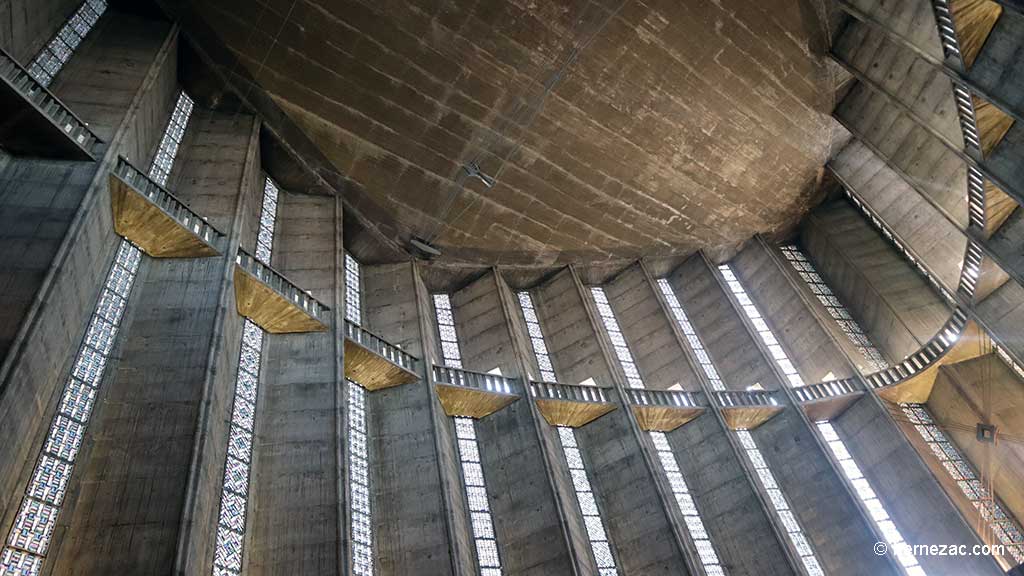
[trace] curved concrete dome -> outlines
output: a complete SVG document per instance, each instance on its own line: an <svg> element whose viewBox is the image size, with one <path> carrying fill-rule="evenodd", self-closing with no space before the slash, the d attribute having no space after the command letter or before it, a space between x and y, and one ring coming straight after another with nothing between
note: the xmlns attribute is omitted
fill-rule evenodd
<svg viewBox="0 0 1024 576"><path fill-rule="evenodd" d="M284 113L318 147L333 168L349 180L345 201L373 227L402 246L412 235L434 240L449 261L494 264L549 265L564 262L600 262L735 246L755 234L777 232L794 224L807 209L815 182L829 152L832 85L821 49L826 33L818 5L805 0L633 1L593 1L359 2L355 0L263 1L210 0L191 4ZM544 84L567 59L574 46L593 38L539 107ZM463 165L473 158L498 182L489 189L480 180L459 178ZM454 192L449 211L445 200Z"/></svg>

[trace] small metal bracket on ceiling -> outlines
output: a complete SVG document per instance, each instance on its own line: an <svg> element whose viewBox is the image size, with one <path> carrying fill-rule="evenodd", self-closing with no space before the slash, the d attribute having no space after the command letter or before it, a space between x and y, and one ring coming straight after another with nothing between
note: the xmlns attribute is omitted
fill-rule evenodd
<svg viewBox="0 0 1024 576"><path fill-rule="evenodd" d="M469 177L477 178L484 183L486 187L491 188L495 185L496 181L493 177L489 176L483 172L479 165L476 161L471 161L463 165L463 168Z"/></svg>

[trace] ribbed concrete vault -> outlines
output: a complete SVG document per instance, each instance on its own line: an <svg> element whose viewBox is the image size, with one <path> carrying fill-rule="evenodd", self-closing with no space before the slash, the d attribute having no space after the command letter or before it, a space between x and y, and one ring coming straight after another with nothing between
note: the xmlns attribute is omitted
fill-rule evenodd
<svg viewBox="0 0 1024 576"><path fill-rule="evenodd" d="M306 0L212 0L190 4L293 123L307 134L340 173L354 184L346 200L386 235L402 244L413 235L435 240L452 262L545 265L567 262L596 262L736 246L754 233L774 233L794 225L807 208L830 143L831 82L821 53L826 34L817 2L784 0L703 2L590 0L435 2L377 2ZM581 42L593 38L539 108L543 84ZM489 190L478 180L461 181L462 166L473 158L499 182ZM457 193L448 212L444 200Z"/></svg>

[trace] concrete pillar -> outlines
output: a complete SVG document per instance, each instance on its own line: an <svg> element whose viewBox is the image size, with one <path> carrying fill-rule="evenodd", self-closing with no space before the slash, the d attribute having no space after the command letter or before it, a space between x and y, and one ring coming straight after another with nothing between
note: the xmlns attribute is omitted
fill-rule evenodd
<svg viewBox="0 0 1024 576"><path fill-rule="evenodd" d="M595 496L601 509L620 570L625 574L663 574L694 573L694 557L683 540L682 530L668 507L671 503L655 468L652 455L621 392L625 378L617 364L612 359L607 338L597 324L596 314L575 270L570 268L559 273L536 291L535 305L548 337L549 349L556 373L564 383L578 383L591 376L598 385L615 387L619 405L618 409L576 430L576 437L585 458Z"/></svg>
<svg viewBox="0 0 1024 576"><path fill-rule="evenodd" d="M547 457L536 430L534 409L525 384L515 390L521 399L503 409L477 421L476 432L490 500L496 537L504 571L510 574L553 575L574 574L576 566L568 548L561 520L562 513L554 496ZM522 360L513 341L509 315L496 272L492 270L475 281L453 293L451 300L465 368L485 373L497 367L507 377L518 378L523 375Z"/></svg>
<svg viewBox="0 0 1024 576"><path fill-rule="evenodd" d="M882 400L870 388L863 397L831 422L908 543L952 542L981 543L976 535L942 489L931 472L897 425ZM823 325L834 321L795 274L762 239L745 249L735 260L734 269L786 349L795 355L791 357L805 380L813 367L797 360L801 349L807 349L785 326L800 326L800 334L814 333L815 337L827 341L826 347L817 353L830 356L832 363L845 364L847 373L855 373L853 365L834 335ZM917 560L926 571L945 573L965 570L973 574L996 574L1000 569L991 557L977 556L963 558L921 555ZM790 308L800 319L772 314L773 309L783 311ZM782 307L779 302L794 303Z"/></svg>
<svg viewBox="0 0 1024 576"><path fill-rule="evenodd" d="M702 519L724 568L730 574L798 574L800 561L792 555L786 544L784 528L777 527L765 496L759 490L753 472L740 453L741 448L726 426L720 411L713 402L701 416L666 435L691 494L697 503ZM714 388L696 361L653 278L644 264L640 262L639 269L655 298L662 315L666 318L681 355L693 369L697 383L706 398L710 398Z"/></svg>
<svg viewBox="0 0 1024 576"><path fill-rule="evenodd" d="M123 92L109 97L111 115L91 118L88 110L82 119L113 125L103 158L99 163L57 162L5 157L0 176L0 243L4 248L0 261L0 283L3 287L3 312L0 316L0 354L4 355L0 375L0 430L6 437L24 439L0 446L0 526L5 532L10 526L75 354L78 349L118 242L113 230L107 177L119 150L131 146L148 149L154 146L168 110L160 79L175 76L176 33L164 23L158 31L148 26L146 36L129 35L130 41L116 42L113 34L102 34L73 57L67 68L96 65L119 54L138 62L138 68L127 72L118 81ZM150 111L161 108L162 121L157 121ZM65 83L66 90L75 87L74 76Z"/></svg>
<svg viewBox="0 0 1024 576"><path fill-rule="evenodd" d="M446 477L458 479L458 460L450 441L443 445L435 441L435 412L441 412L425 372L429 367L426 350L434 350L433 337L423 326L429 321L430 302L413 263L362 266L365 306L364 323L368 329L421 359L424 371L420 382L377 391L367 395L367 428L373 431L369 438L371 482L375 487L371 503L376 539L374 544L378 571L385 576L403 576L407 574L462 574L472 567L471 542L467 526L461 527L461 543L453 543L451 498L457 495ZM461 518L468 518L463 505Z"/></svg>
<svg viewBox="0 0 1024 576"><path fill-rule="evenodd" d="M198 259L144 259L119 335L117 363L110 366L70 487L48 560L54 575L79 571L102 573L167 573L179 562L183 573L210 570L223 467L234 369L237 359L241 322L235 315L231 285L234 257L231 251L218 257ZM258 171L258 122L246 115L226 117L196 109L190 143L181 149L177 163L178 196L217 228L229 234L229 243L235 247L250 174ZM209 138L220 144L214 155L198 144Z"/></svg>
<svg viewBox="0 0 1024 576"><path fill-rule="evenodd" d="M343 375L339 370L340 316L344 300L340 298L343 250L339 242L342 222L339 197L296 195L283 190L279 194L278 213L272 262L275 269L331 309L335 319L326 332L272 335L265 336L261 390L257 405L247 544L246 574L348 574L342 551L347 550L348 526L341 514L345 481L342 436L345 397Z"/></svg>
<svg viewBox="0 0 1024 576"><path fill-rule="evenodd" d="M770 467L824 570L830 574L897 574L895 566L884 558L865 553L879 539L874 533L869 520L862 516L854 496L847 489L838 470L832 466L823 446L819 443L812 427L789 395L780 395L785 410L750 432ZM702 257L692 257L672 275L672 284L687 310L692 310L691 321L701 336L727 387L739 391L757 383L767 390L781 390L784 378L773 366L732 301L728 290L720 281L710 262ZM755 288L748 286L752 299Z"/></svg>

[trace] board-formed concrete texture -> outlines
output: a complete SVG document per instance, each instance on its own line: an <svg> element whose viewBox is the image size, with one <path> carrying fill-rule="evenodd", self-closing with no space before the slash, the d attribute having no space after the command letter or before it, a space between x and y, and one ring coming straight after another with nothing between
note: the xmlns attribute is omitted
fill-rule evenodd
<svg viewBox="0 0 1024 576"><path fill-rule="evenodd" d="M678 576L816 576L810 557L830 576L1000 575L1023 563L1024 282L1024 8L1018 0L950 0L951 25L944 0L592 0L365 3L357 0L0 0L0 48L22 67L0 66L11 107L0 112L0 571L19 576ZM142 254L119 324L92 323L111 312L103 291L124 233L155 253L171 224L195 214L219 232L215 251ZM125 160L174 196L136 197L147 214L119 229L109 181ZM316 300L316 332L265 331L257 361L243 342L246 318L302 307ZM907 570L894 549L879 556L875 543L895 541L877 506L909 544L1007 544L999 555L917 556ZM471 415L475 439L450 415L452 391L499 397ZM252 281L278 296L275 310L240 299L236 264L265 275ZM574 450L544 404L573 401L593 416L573 423ZM401 376L386 387L345 366L366 363L354 351L372 355L377 373ZM63 155L82 125L99 139L80 160ZM677 410L687 417L654 434L644 411ZM893 404L894 391L934 379L909 405ZM870 343L893 368L877 375L860 351ZM26 129L25 110L65 131L56 135ZM818 278L786 261L793 248L803 252ZM439 323L433 295L449 296L452 316ZM453 340L458 342L462 371L444 367ZM737 408L772 415L755 423L734 418ZM828 418L842 445L836 444L815 418ZM264 198L268 178L276 184L276 203ZM187 125L176 103L194 103ZM927 409L935 429L913 420ZM1007 518L982 513L997 502ZM794 373L811 387L794 390Z"/></svg>

